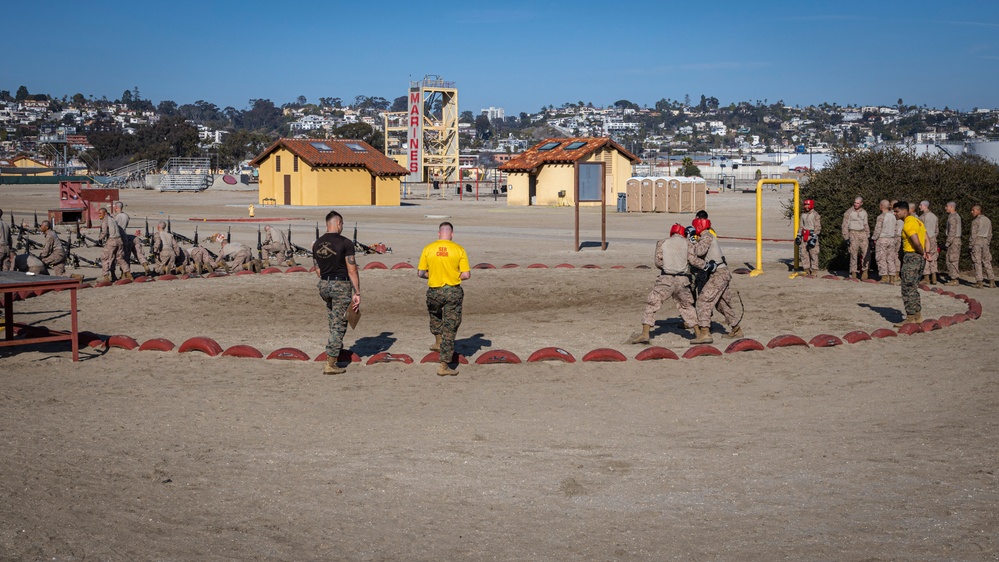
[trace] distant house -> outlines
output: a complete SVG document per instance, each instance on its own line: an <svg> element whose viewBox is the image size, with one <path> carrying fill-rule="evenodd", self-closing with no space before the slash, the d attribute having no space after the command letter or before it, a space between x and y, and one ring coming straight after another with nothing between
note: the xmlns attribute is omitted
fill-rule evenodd
<svg viewBox="0 0 999 562"><path fill-rule="evenodd" d="M9 176L53 176L55 172L47 163L25 156L18 156L10 161L10 165L4 167L0 171L0 175Z"/></svg>
<svg viewBox="0 0 999 562"><path fill-rule="evenodd" d="M616 205L617 193L626 192L626 182L632 175L632 165L641 161L609 137L583 137L579 138L554 138L546 139L500 166L501 171L507 172L509 185L508 204L516 206L574 204L575 173L577 163L603 163L607 205ZM558 197L563 190L566 197ZM598 203L580 203L584 205Z"/></svg>
<svg viewBox="0 0 999 562"><path fill-rule="evenodd" d="M282 138L272 144L252 160L249 164L259 169L259 202L263 204L269 202L285 205L325 206L365 205L399 206L401 178L409 173L404 168L363 141L349 140L288 139Z"/></svg>

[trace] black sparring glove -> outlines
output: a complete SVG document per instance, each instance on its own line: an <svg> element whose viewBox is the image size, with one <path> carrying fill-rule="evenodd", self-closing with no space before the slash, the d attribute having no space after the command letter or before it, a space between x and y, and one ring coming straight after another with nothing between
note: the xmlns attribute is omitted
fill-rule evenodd
<svg viewBox="0 0 999 562"><path fill-rule="evenodd" d="M845 239L845 242L848 249L850 246L850 241L849 239Z"/></svg>
<svg viewBox="0 0 999 562"><path fill-rule="evenodd" d="M696 230L693 226L689 226L685 228L685 235L688 240L694 240L694 239L696 235Z"/></svg>
<svg viewBox="0 0 999 562"><path fill-rule="evenodd" d="M718 264L714 261L712 260L707 262L705 269L706 272L710 274L717 270Z"/></svg>
<svg viewBox="0 0 999 562"><path fill-rule="evenodd" d="M802 237L803 236L799 235L794 240L796 245L800 245L802 242Z"/></svg>
<svg viewBox="0 0 999 562"><path fill-rule="evenodd" d="M817 245L817 239L813 237L814 238L810 238L806 244L806 248L810 249L813 248Z"/></svg>

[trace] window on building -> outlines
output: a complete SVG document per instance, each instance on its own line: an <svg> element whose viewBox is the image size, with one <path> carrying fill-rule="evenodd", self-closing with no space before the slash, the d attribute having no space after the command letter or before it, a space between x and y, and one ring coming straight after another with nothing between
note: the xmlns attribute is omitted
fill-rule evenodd
<svg viewBox="0 0 999 562"><path fill-rule="evenodd" d="M314 148L319 151L324 152L331 152L332 148L327 144L323 142L319 142L309 142L309 144Z"/></svg>
<svg viewBox="0 0 999 562"><path fill-rule="evenodd" d="M281 156L276 154L275 159L275 171L280 173L281 169Z"/></svg>
<svg viewBox="0 0 999 562"><path fill-rule="evenodd" d="M581 148L587 144L588 143L584 142L577 141L571 143L565 147L564 148L563 150L568 151L575 150Z"/></svg>
<svg viewBox="0 0 999 562"><path fill-rule="evenodd" d="M359 153L364 153L368 151L364 147L357 143L345 143L345 147L346 146L353 151Z"/></svg>
<svg viewBox="0 0 999 562"><path fill-rule="evenodd" d="M295 155L293 161L293 171L298 173L299 169L299 156Z"/></svg>
<svg viewBox="0 0 999 562"><path fill-rule="evenodd" d="M562 143L558 142L548 142L550 143L546 143L537 149L539 151L548 151L552 150L557 147Z"/></svg>

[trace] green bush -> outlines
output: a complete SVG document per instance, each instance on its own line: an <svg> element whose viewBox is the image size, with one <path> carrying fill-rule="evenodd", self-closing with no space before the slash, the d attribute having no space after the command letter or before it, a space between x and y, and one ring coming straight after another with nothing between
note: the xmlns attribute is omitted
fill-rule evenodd
<svg viewBox="0 0 999 562"><path fill-rule="evenodd" d="M863 197L872 231L880 211L878 207L881 200L901 200L918 203L923 200L930 201L931 211L939 217L940 227L939 245L943 247L945 240L946 217L945 204L953 200L962 219L962 270L970 267L969 242L971 219L970 210L973 205L981 205L986 216L999 222L999 167L978 156L962 155L951 157L940 154L918 156L903 148L892 147L880 150L837 149L830 165L810 175L801 188L801 199L813 199L822 219L820 264L828 270L844 270L848 268L848 253L841 234L842 216L857 195ZM793 211L789 201L785 206L785 216L790 219ZM992 241L992 253L996 255L999 236ZM945 259L943 251L940 257L941 271ZM876 264L872 254L872 267Z"/></svg>

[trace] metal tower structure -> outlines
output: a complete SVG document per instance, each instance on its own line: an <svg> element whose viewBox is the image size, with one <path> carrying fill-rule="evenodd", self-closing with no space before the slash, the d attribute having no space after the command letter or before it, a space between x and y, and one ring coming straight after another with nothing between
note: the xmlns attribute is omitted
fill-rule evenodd
<svg viewBox="0 0 999 562"><path fill-rule="evenodd" d="M458 104L458 91L453 82L449 82L436 75L426 75L423 80L411 82L409 92L409 108L407 120L406 166L410 173L408 181L415 182L446 181L458 181L459 163L458 130L459 113Z"/></svg>

